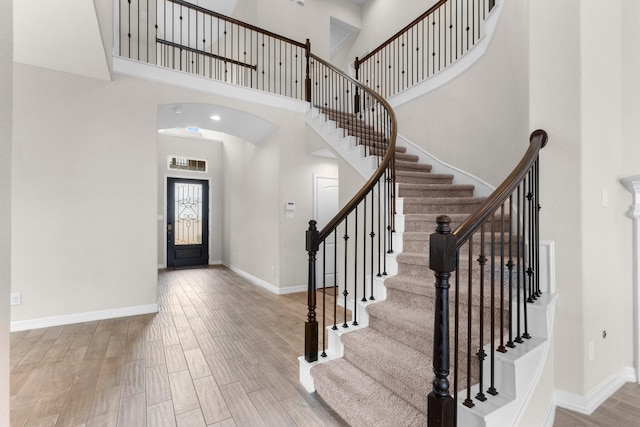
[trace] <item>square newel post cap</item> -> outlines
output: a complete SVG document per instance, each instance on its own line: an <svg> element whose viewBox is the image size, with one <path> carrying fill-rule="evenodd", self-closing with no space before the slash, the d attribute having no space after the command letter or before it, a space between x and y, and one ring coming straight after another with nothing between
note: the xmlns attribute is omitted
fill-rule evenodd
<svg viewBox="0 0 640 427"><path fill-rule="evenodd" d="M436 232L430 235L430 269L436 272L451 272L455 270L456 264L456 236L451 233L450 223L451 219L447 215L442 215L437 218L437 224Z"/></svg>

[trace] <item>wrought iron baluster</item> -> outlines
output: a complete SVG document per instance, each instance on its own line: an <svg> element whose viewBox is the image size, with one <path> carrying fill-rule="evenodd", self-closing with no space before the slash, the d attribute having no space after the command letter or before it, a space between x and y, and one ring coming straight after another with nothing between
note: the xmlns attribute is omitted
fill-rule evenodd
<svg viewBox="0 0 640 427"><path fill-rule="evenodd" d="M327 347L325 339L326 335L326 241L321 242L323 246L322 261L322 286L322 350L321 357L327 357L326 350Z"/></svg>
<svg viewBox="0 0 640 427"><path fill-rule="evenodd" d="M516 253L516 322L516 338L513 340L517 343L522 343L524 342L521 336L521 307L520 303L521 293L521 281L522 277L521 272L521 249L523 245L521 237L521 218L524 219L524 204L521 195L521 188L522 184L519 184L516 191L517 212L516 231L517 238Z"/></svg>
<svg viewBox="0 0 640 427"><path fill-rule="evenodd" d="M349 240L348 231L348 216L345 219L345 234L343 238L344 240L344 288L343 292L344 300L344 322L342 326L344 328L348 328L347 317L347 300L348 292L347 288L348 274L348 238Z"/></svg>
<svg viewBox="0 0 640 427"><path fill-rule="evenodd" d="M479 317L479 348L477 353L479 368L479 388L475 398L481 401L486 401L486 397L483 392L483 387L484 361L486 357L486 353L484 349L484 289L485 285L484 281L485 275L485 267L487 259L484 254L485 248L485 229L484 223L480 229L480 255L477 260L480 267L480 294ZM472 375L470 371L468 375Z"/></svg>
<svg viewBox="0 0 640 427"><path fill-rule="evenodd" d="M473 236L471 236L468 241L468 257L467 261L468 269L467 292L467 347L466 356L467 364L466 369L467 375L466 399L462 404L470 408L476 405L472 402L471 393L471 375L472 343L472 313L473 275Z"/></svg>
<svg viewBox="0 0 640 427"><path fill-rule="evenodd" d="M490 385L487 391L487 393L494 396L498 394L498 393L495 387L495 315L496 308L495 297L495 257L496 259L495 248L496 241L495 239L496 223L495 218L496 212L493 212L491 219L491 254L490 252L491 260L490 266L491 270L490 276L491 296L490 295L491 301L490 307L491 311L490 316L491 327L490 332ZM499 334L503 334L501 330Z"/></svg>
<svg viewBox="0 0 640 427"><path fill-rule="evenodd" d="M505 207L503 202L500 207L500 222L501 220L500 229L500 312L500 342L497 351L503 353L507 351L504 344L504 320L505 314L504 301L505 297L504 292L504 287L505 283L504 276L505 256L504 252L505 248Z"/></svg>
<svg viewBox="0 0 640 427"><path fill-rule="evenodd" d="M515 348L515 345L513 341L513 282L512 284L514 264L513 257L513 250L512 246L513 242L513 220L512 214L517 211L513 207L513 193L509 197L509 208L510 214L509 223L509 250L508 248L509 260L507 261L508 277L508 295L509 335L509 339L505 347Z"/></svg>
<svg viewBox="0 0 640 427"><path fill-rule="evenodd" d="M358 325L357 318L357 299L358 301L357 293L357 289L358 285L357 281L358 263L358 228L359 224L358 219L358 210L359 204L355 208L355 222L354 227L355 231L354 240L354 279L353 283L354 291L354 298L353 317L352 315L353 320L352 325L357 326ZM347 307L345 298L345 309Z"/></svg>

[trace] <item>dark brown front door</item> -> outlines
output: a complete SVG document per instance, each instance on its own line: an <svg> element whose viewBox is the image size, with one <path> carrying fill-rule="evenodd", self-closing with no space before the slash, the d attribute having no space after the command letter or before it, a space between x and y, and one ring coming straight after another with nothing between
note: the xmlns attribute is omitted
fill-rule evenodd
<svg viewBox="0 0 640 427"><path fill-rule="evenodd" d="M167 267L173 267L203 265L208 265L208 251L209 183L205 180L174 178L167 179Z"/></svg>

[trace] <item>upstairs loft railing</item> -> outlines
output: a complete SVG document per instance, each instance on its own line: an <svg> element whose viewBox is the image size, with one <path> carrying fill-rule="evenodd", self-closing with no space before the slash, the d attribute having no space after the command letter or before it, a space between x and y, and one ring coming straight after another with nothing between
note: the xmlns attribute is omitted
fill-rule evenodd
<svg viewBox="0 0 640 427"><path fill-rule="evenodd" d="M471 49L484 36L484 22L495 5L495 0L440 0L424 13L372 51L362 58L356 58L354 63L356 78L386 98L390 97L438 73L455 62Z"/></svg>
<svg viewBox="0 0 640 427"><path fill-rule="evenodd" d="M182 0L118 0L116 52L119 56L168 68L236 85L303 100L310 100L310 86L308 65L309 43L303 43L290 39Z"/></svg>
<svg viewBox="0 0 640 427"><path fill-rule="evenodd" d="M359 303L376 300L378 291L375 285L376 277L387 276L385 255L392 252L393 217L395 212L394 158L397 127L394 111L382 97L326 62L312 54L311 73L313 103L326 118L344 130L345 135L352 135L353 145L377 161L377 167L362 188L341 210L338 214L319 230L315 220L311 220L306 235L306 247L308 254L308 312L305 327L305 358L307 362L317 361L319 357L327 357L327 329L347 329L358 325L358 316ZM319 324L323 333L319 343Z"/></svg>
<svg viewBox="0 0 640 427"><path fill-rule="evenodd" d="M528 322L528 305L534 303L542 295L540 286L539 223L540 198L539 189L539 151L547 144L547 133L541 129L532 133L528 150L515 169L474 214L470 216L452 232L449 217L439 216L437 229L430 239L430 267L435 273L436 294L434 308L433 389L428 398L428 426L456 426L458 391L464 396L463 404L468 407L481 404L499 393L495 380L495 353L504 353L531 338ZM455 278L453 282L453 299L449 298L450 280L452 271ZM451 371L450 355L454 356ZM455 336L450 340L450 330Z"/></svg>

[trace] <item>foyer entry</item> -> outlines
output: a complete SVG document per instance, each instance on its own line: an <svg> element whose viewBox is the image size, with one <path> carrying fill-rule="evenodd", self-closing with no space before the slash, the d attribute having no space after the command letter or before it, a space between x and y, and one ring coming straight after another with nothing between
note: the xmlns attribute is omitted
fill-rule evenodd
<svg viewBox="0 0 640 427"><path fill-rule="evenodd" d="M167 226L166 230L167 246L167 267L174 267L207 265L209 257L208 248L209 222L209 181L203 180L176 178L167 178Z"/></svg>

